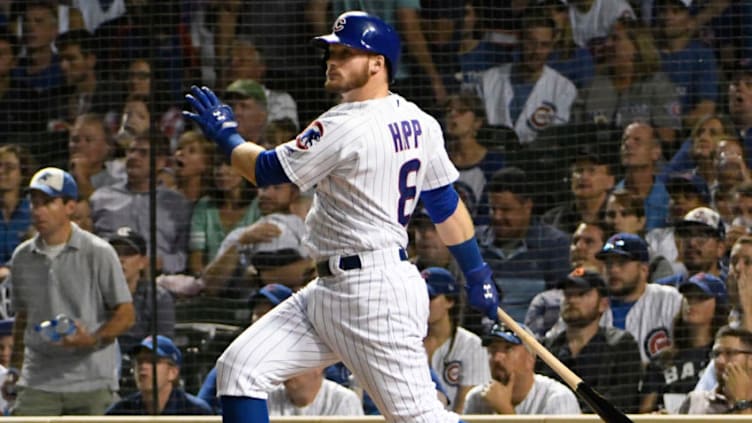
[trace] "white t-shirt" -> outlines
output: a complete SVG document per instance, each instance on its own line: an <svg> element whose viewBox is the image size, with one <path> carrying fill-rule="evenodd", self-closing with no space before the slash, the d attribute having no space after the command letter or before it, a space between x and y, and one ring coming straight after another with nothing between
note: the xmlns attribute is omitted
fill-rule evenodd
<svg viewBox="0 0 752 423"><path fill-rule="evenodd" d="M488 381L491 377L488 365L488 357L486 349L481 344L481 338L469 331L460 327L457 331L453 347L450 352L451 339L449 339L436 349L431 358L431 366L440 376L444 387L452 404L455 403L457 392L460 386L469 386L480 385Z"/></svg>
<svg viewBox="0 0 752 423"><path fill-rule="evenodd" d="M364 415L362 405L358 396L352 391L334 382L324 379L320 390L312 403L304 407L297 407L290 402L286 394L284 385L279 386L270 392L267 402L270 416L353 416Z"/></svg>
<svg viewBox="0 0 752 423"><path fill-rule="evenodd" d="M532 415L543 414L547 415L562 414L581 414L581 410L574 393L560 382L542 375L535 374L533 386L524 400L515 407L516 414L523 415ZM482 386L476 386L467 395L463 414L496 414L488 404L481 396Z"/></svg>

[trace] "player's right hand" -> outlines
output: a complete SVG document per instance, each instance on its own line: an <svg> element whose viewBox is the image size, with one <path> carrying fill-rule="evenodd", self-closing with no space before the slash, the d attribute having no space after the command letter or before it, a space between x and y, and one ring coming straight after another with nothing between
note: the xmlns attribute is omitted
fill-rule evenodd
<svg viewBox="0 0 752 423"><path fill-rule="evenodd" d="M206 136L216 142L221 149L230 157L233 149L244 142L237 131L238 124L235 118L231 107L226 104L220 102L212 90L207 87L203 87L191 86L191 93L184 96L194 111L182 111L183 116L196 122Z"/></svg>
<svg viewBox="0 0 752 423"><path fill-rule="evenodd" d="M469 304L473 307L481 311L490 319L494 322L498 322L499 293L492 276L492 272L488 264L484 263L484 265L465 274L466 280L466 291Z"/></svg>

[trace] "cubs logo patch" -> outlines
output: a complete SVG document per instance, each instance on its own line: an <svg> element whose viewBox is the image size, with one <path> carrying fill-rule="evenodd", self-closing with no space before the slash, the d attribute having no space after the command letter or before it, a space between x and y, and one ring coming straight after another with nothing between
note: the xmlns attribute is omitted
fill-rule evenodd
<svg viewBox="0 0 752 423"><path fill-rule="evenodd" d="M324 129L323 125L319 121L315 121L310 125L300 134L296 138L296 144L299 149L304 150L308 149L320 140L324 133Z"/></svg>
<svg viewBox="0 0 752 423"><path fill-rule="evenodd" d="M537 107L530 117L529 122L531 126L534 130L540 130L550 125L554 120L556 115L557 107L552 103L548 102L544 102L538 107Z"/></svg>
<svg viewBox="0 0 752 423"><path fill-rule="evenodd" d="M340 17L334 24L332 28L333 32L338 32L344 29L346 22L346 18L344 17Z"/></svg>
<svg viewBox="0 0 752 423"><path fill-rule="evenodd" d="M448 385L453 386L459 386L461 378L462 370L462 361L450 361L445 363L445 366L443 374L443 379Z"/></svg>
<svg viewBox="0 0 752 423"><path fill-rule="evenodd" d="M650 331L644 340L644 348L649 358L654 358L658 353L672 346L672 342L667 329L663 327L659 327Z"/></svg>

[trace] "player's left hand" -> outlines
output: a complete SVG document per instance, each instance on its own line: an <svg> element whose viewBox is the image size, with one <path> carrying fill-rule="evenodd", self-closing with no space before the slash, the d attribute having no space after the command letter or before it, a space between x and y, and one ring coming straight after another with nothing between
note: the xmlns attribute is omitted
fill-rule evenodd
<svg viewBox="0 0 752 423"><path fill-rule="evenodd" d="M216 142L221 149L230 157L233 149L244 142L237 132L238 123L235 118L231 107L226 104L220 102L212 90L207 87L202 87L192 86L191 93L185 96L186 100L190 103L193 111L182 111L183 116L192 120L200 126L203 133L209 138Z"/></svg>
<svg viewBox="0 0 752 423"><path fill-rule="evenodd" d="M490 319L496 323L498 320L499 294L495 283L492 276L492 272L488 264L484 263L484 265L476 269L469 272L465 275L466 279L466 291L469 304L473 307L481 311Z"/></svg>

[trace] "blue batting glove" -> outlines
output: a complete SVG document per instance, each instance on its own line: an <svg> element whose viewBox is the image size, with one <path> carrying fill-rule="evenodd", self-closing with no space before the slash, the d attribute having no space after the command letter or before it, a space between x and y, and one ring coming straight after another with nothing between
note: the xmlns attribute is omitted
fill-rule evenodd
<svg viewBox="0 0 752 423"><path fill-rule="evenodd" d="M184 96L194 111L182 111L183 116L192 120L198 124L205 135L214 141L225 154L231 156L234 148L245 142L237 131L237 125L234 115L230 106L220 102L212 90L207 87L203 87L191 86L191 93Z"/></svg>
<svg viewBox="0 0 752 423"><path fill-rule="evenodd" d="M466 291L469 304L473 307L481 311L494 322L498 321L499 294L495 283L492 276L492 272L488 264L484 263L481 267L475 269L465 274L466 280Z"/></svg>

